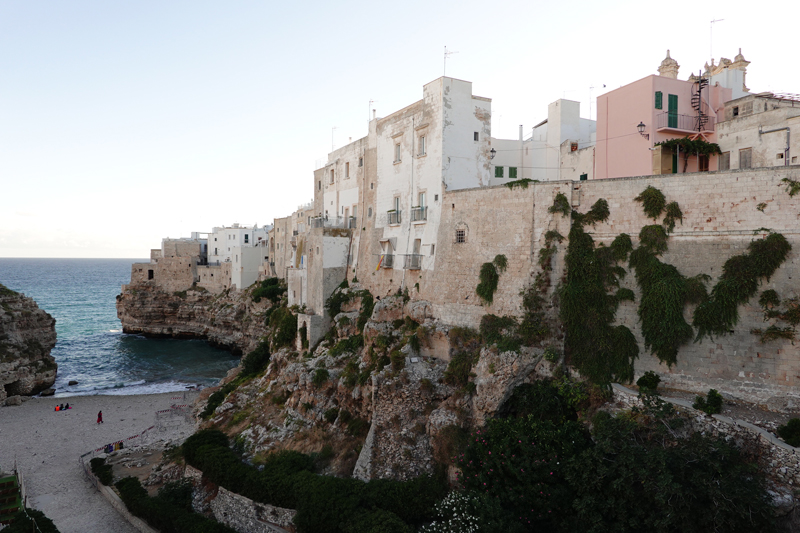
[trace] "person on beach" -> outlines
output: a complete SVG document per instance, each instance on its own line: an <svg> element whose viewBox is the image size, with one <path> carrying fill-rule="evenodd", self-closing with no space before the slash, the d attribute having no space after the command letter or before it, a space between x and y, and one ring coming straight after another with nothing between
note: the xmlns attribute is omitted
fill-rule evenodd
<svg viewBox="0 0 800 533"><path fill-rule="evenodd" d="M102 412L103 411L99 411L98 413L97 420L97 424L99 424L103 423Z"/></svg>
<svg viewBox="0 0 800 533"><path fill-rule="evenodd" d="M57 412L60 410L59 405L56 405L54 410Z"/></svg>
<svg viewBox="0 0 800 533"><path fill-rule="evenodd" d="M69 403L66 403L64 409L68 409L66 410L70 409Z"/></svg>

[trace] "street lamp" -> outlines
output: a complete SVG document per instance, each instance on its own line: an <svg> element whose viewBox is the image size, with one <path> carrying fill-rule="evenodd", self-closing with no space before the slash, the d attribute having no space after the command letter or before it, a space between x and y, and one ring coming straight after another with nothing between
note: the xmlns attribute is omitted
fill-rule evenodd
<svg viewBox="0 0 800 533"><path fill-rule="evenodd" d="M649 140L649 134L644 133L644 131L646 127L644 123L640 121L640 122L637 126L638 131L641 136L648 140Z"/></svg>
<svg viewBox="0 0 800 533"><path fill-rule="evenodd" d="M496 151L493 147L490 151L490 160L494 159L494 158L496 154Z"/></svg>

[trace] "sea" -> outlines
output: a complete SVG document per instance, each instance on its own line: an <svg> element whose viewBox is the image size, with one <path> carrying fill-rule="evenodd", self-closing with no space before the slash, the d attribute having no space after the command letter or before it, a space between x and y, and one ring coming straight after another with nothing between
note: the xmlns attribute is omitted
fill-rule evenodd
<svg viewBox="0 0 800 533"><path fill-rule="evenodd" d="M38 306L56 319L57 342L52 352L57 364L56 396L94 395L98 394L117 395L146 394L186 390L190 387L214 385L240 362L238 358L201 340L152 339L139 335L124 334L116 312L116 297L121 291L121 286L130 282L131 264L148 260L124 259L58 259L0 258L0 283L35 300ZM78 385L68 385L73 380Z"/></svg>

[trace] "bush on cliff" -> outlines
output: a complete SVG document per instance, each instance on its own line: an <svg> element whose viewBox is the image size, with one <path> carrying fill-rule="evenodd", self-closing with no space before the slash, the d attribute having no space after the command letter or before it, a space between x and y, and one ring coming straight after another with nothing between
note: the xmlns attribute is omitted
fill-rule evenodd
<svg viewBox="0 0 800 533"><path fill-rule="evenodd" d="M374 480L367 483L358 480L316 475L312 471L315 462L311 457L297 452L287 451L271 454L260 469L244 463L228 445L228 437L216 430L203 430L191 436L183 445L186 462L202 471L210 481L259 502L296 509L298 513L295 520L299 532L344 533L357 531L399 533L411 531L407 526L421 524L432 517L434 503L446 494L446 484L443 477L423 476L410 481ZM386 526L380 530L381 522Z"/></svg>
<svg viewBox="0 0 800 533"><path fill-rule="evenodd" d="M237 533L234 529L186 509L185 502L176 505L168 490L166 495L160 492L158 496L150 498L137 478L127 477L119 481L115 485L123 502L131 513L145 520L148 524L157 529L162 533Z"/></svg>
<svg viewBox="0 0 800 533"><path fill-rule="evenodd" d="M37 531L41 533L59 533L59 531L51 520L45 514L38 510L25 507L25 512L19 511L13 518L13 522L9 525L2 529L3 533L29 533L33 531Z"/></svg>
<svg viewBox="0 0 800 533"><path fill-rule="evenodd" d="M280 307L270 314L269 325L273 330L272 337L272 347L273 351L282 347L293 346L297 335L297 316L292 313L287 307Z"/></svg>
<svg viewBox="0 0 800 533"><path fill-rule="evenodd" d="M480 531L496 531L481 521L493 516L486 502L499 505L505 517L514 517L522 531L584 532L705 532L709 531L750 532L771 531L773 519L763 477L756 464L723 439L708 438L695 434L687 438L675 431L683 420L673 413L665 417L647 408L615 417L603 412L594 417L591 438L585 427L570 416L551 416L551 410L572 413L570 395L565 388L542 384L514 393L510 406L505 406L500 412L509 418L492 419L482 428L473 432L465 451L454 459L461 472L460 481L467 494L484 494L486 501L474 499L471 514L479 518Z"/></svg>
<svg viewBox="0 0 800 533"><path fill-rule="evenodd" d="M269 340L262 340L256 348L250 352L243 358L241 363L242 369L241 371L243 375L251 376L255 376L261 373L269 364L270 361Z"/></svg>
<svg viewBox="0 0 800 533"><path fill-rule="evenodd" d="M113 484L112 466L105 463L105 458L94 458L90 460L90 465L92 473L97 477L101 484L108 486Z"/></svg>
<svg viewBox="0 0 800 533"><path fill-rule="evenodd" d="M283 294L288 290L280 284L280 280L277 278L269 278L262 281L258 287L252 291L251 297L254 302L259 303L263 297L269 300L274 304L278 302Z"/></svg>

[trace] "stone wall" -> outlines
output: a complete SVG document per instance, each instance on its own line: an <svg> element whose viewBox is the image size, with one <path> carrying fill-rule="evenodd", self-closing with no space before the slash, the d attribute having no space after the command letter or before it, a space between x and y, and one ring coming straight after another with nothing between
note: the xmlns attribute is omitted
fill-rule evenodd
<svg viewBox="0 0 800 533"><path fill-rule="evenodd" d="M764 235L753 232L764 227L785 235L794 249L769 282L762 280L758 291L774 288L782 298L800 296L797 280L800 275L800 196L790 197L782 178L800 180L800 166L782 168L656 176L575 182L531 183L527 189L496 187L449 192L445 193L437 243L435 270L419 277L420 292L407 280L411 298L430 300L436 317L448 324L476 327L484 313L519 315L522 290L537 271L538 252L544 245L544 234L550 229L568 237L570 219L547 212L558 192L564 193L578 212L585 212L601 197L609 202L610 218L590 230L596 242L609 243L620 233L628 233L637 247L640 228L654 222L643 214L642 205L634 200L649 184L663 191L668 202L678 201L684 216L669 238L669 251L661 258L687 276L705 273L712 277L709 290L718 279L725 261L734 255L745 253L749 242ZM617 314L618 322L627 325L637 337L641 352L635 368L637 376L647 370L656 370L668 385L699 391L713 386L750 401L786 402L799 395L793 390L800 382L800 348L783 339L763 344L749 330L766 327L756 297L739 308L740 321L732 334L683 346L678 354L678 364L669 369L644 350L637 312L640 294L632 272L623 281L623 285L634 290L637 302L623 302ZM501 274L493 305L482 305L476 292L481 264L491 260L499 253L508 258L508 270ZM559 245L551 278L556 284L563 276L565 244ZM374 276L365 276L359 280L374 293L385 288L380 283L373 284ZM467 242L455 243L455 230L464 229ZM691 324L692 306L686 308L686 320Z"/></svg>

